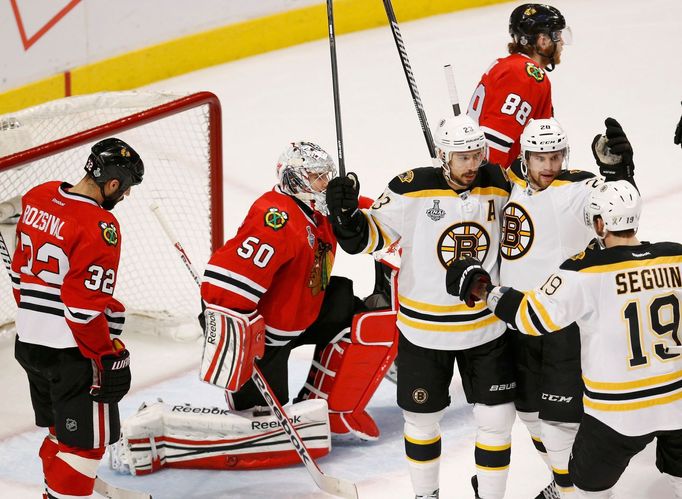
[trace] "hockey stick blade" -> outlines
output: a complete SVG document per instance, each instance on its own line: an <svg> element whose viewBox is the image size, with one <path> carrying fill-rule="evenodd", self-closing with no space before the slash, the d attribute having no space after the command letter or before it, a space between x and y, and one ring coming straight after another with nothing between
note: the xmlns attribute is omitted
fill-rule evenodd
<svg viewBox="0 0 682 499"><path fill-rule="evenodd" d="M97 477L95 480L94 490L98 493L109 499L152 499L151 495L146 493L128 489L117 487Z"/></svg>
<svg viewBox="0 0 682 499"><path fill-rule="evenodd" d="M326 475L321 471L309 453L296 429L289 422L281 405L277 400L258 367L254 364L254 371L251 378L277 419L284 432L286 433L316 485L322 490L333 495L350 499L358 499L356 484L351 482ZM174 247L198 286L200 286L200 279L197 272L188 256L175 236L170 225L165 218L158 205L153 204L150 208L156 217L170 242Z"/></svg>
<svg viewBox="0 0 682 499"><path fill-rule="evenodd" d="M275 416L311 476L320 489L332 495L352 499L358 499L357 487L354 483L341 479L325 475L319 468L305 446L302 439L287 417L283 408L273 393L258 367L254 364L254 371L251 378Z"/></svg>

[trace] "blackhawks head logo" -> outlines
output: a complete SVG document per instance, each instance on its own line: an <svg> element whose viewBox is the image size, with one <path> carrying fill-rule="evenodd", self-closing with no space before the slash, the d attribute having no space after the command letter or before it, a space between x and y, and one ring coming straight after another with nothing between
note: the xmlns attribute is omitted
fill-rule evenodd
<svg viewBox="0 0 682 499"><path fill-rule="evenodd" d="M114 246L118 245L119 239L117 229L114 223L100 222L99 224L101 231L102 236L107 245Z"/></svg>
<svg viewBox="0 0 682 499"><path fill-rule="evenodd" d="M526 70L528 75L533 78L538 82L542 82L545 78L545 74L544 70L538 67L532 62L526 62Z"/></svg>
<svg viewBox="0 0 682 499"><path fill-rule="evenodd" d="M288 215L286 211L281 211L274 207L270 207L265 214L264 219L264 224L269 227L276 231L284 227L288 219Z"/></svg>

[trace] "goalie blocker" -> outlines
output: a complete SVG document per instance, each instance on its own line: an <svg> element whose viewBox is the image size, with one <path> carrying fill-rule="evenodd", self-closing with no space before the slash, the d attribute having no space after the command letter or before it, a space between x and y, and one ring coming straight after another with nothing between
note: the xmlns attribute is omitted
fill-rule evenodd
<svg viewBox="0 0 682 499"><path fill-rule="evenodd" d="M254 359L262 358L265 345L265 327L263 317L255 312L249 315L242 314L228 309L219 309L214 306L208 306L204 312L205 322L204 347L200 371L200 379L205 382L225 389L231 392L239 390L245 382L249 380L253 372Z"/></svg>

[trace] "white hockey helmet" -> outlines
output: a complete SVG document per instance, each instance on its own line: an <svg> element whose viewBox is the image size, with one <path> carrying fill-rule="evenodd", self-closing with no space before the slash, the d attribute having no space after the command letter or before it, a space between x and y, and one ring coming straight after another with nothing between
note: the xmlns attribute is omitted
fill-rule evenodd
<svg viewBox="0 0 682 499"><path fill-rule="evenodd" d="M547 119L532 119L528 122L521 135L520 140L520 144L523 172L527 175L528 152L537 152L542 153L560 151L564 151L564 157L562 169L566 169L568 165L569 151L568 138L566 133L558 122L553 118Z"/></svg>
<svg viewBox="0 0 682 499"><path fill-rule="evenodd" d="M324 214L328 214L326 202L326 189L319 192L314 189L312 185L317 178L326 176L327 182L336 176L336 167L330 155L319 146L310 142L300 141L291 143L280 156L277 165L277 174L280 191L295 197Z"/></svg>
<svg viewBox="0 0 682 499"><path fill-rule="evenodd" d="M443 167L446 178L449 178L450 173L448 164L450 159L450 153L457 152L467 152L482 149L485 159L488 155L487 142L484 133L476 123L468 115L459 115L459 116L443 119L440 122L434 135L434 142L437 156L443 160Z"/></svg>
<svg viewBox="0 0 682 499"><path fill-rule="evenodd" d="M640 195L636 188L629 182L625 180L606 182L594 189L584 210L585 223L594 229L594 217L601 216L607 231L619 231L638 228L642 207L642 203Z"/></svg>

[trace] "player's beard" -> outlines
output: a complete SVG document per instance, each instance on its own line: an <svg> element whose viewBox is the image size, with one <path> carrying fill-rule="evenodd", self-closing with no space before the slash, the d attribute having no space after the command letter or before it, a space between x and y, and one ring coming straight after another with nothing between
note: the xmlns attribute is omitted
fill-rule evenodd
<svg viewBox="0 0 682 499"><path fill-rule="evenodd" d="M469 188L473 183L476 179L478 171L476 170L470 170L472 171L467 171L460 175L453 175L452 172L450 173L451 181L459 188Z"/></svg>
<svg viewBox="0 0 682 499"><path fill-rule="evenodd" d="M121 201L126 196L122 195L117 198L114 199L110 198L105 198L101 204L102 208L108 211L110 211Z"/></svg>

